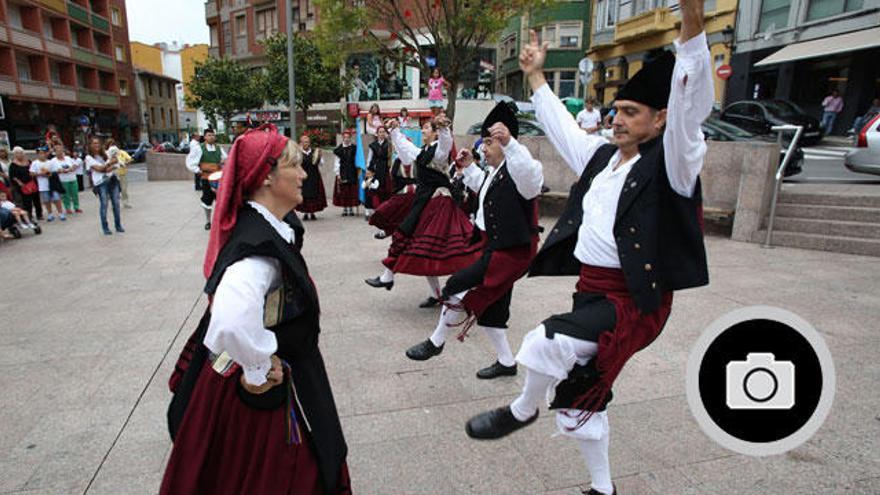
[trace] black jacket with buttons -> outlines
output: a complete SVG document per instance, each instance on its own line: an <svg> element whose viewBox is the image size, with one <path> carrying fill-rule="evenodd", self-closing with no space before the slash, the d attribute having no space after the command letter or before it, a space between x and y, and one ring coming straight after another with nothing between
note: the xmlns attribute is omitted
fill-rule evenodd
<svg viewBox="0 0 880 495"><path fill-rule="evenodd" d="M529 200L520 195L513 179L509 174L505 163L500 166L491 183L482 187L488 187L483 204L484 222L488 239L488 246L492 249L499 250L530 244L537 233L538 211L538 204L536 198Z"/></svg>
<svg viewBox="0 0 880 495"><path fill-rule="evenodd" d="M701 186L698 178L693 196L689 198L680 195L671 188L666 172L662 136L639 146L641 157L632 167L627 177L619 198L613 231L615 236L621 267L630 293L641 312L649 313L659 308L662 292L708 285L708 272L702 230L702 209ZM529 276L552 275L578 275L581 264L574 255L580 225L584 216L583 199L594 177L607 167L617 148L612 145L604 145L598 149L583 172L579 180L571 189L565 210L531 265Z"/></svg>

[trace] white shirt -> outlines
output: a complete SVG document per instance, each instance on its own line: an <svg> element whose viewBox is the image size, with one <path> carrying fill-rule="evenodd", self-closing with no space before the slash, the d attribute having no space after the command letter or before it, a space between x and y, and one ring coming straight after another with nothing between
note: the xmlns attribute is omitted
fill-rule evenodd
<svg viewBox="0 0 880 495"><path fill-rule="evenodd" d="M202 151L201 144L194 146L190 145L190 150L186 158L185 162L187 169L193 173L200 173L199 165L202 157ZM215 151L216 144L207 144L206 142L205 147L207 151L211 152ZM221 146L220 150L221 154L221 164L227 159L227 154Z"/></svg>
<svg viewBox="0 0 880 495"><path fill-rule="evenodd" d="M714 100L714 86L712 78L711 63L705 32L685 42L675 41L677 55L667 110L667 120L663 139L666 171L672 190L683 196L691 198L705 157L706 146L700 125L710 113ZM613 174L610 170L619 160L619 153L615 153L606 169L595 178L584 200L584 214L574 254L582 263L619 269L620 263L613 231L616 208L626 174ZM604 138L584 133L549 87L545 84L534 93L532 100L535 105L537 119L543 126L550 141L573 171L580 176L597 149L607 142ZM638 156L618 169L631 169ZM603 220L595 215L608 215Z"/></svg>
<svg viewBox="0 0 880 495"><path fill-rule="evenodd" d="M47 169L49 173L57 171L52 160L43 161L36 159L32 161L29 171L34 174L39 174L43 173L43 169ZM38 188L40 192L46 192L50 190L49 181L49 176L37 175Z"/></svg>
<svg viewBox="0 0 880 495"><path fill-rule="evenodd" d="M7 200L8 201L4 201L0 202L0 208L11 211L15 209L16 205L12 202Z"/></svg>
<svg viewBox="0 0 880 495"><path fill-rule="evenodd" d="M8 174L9 170L9 167L11 163L11 160L5 160L7 161L0 160L0 169L4 174Z"/></svg>
<svg viewBox="0 0 880 495"><path fill-rule="evenodd" d="M97 157L88 154L85 159L85 166L90 172L90 179L93 186L97 186L101 184L112 176L114 172L99 172L95 170L95 167L103 167L105 164L105 160L99 156Z"/></svg>
<svg viewBox="0 0 880 495"><path fill-rule="evenodd" d="M542 163L533 159L528 149L514 138L511 138L507 145L502 148L504 153L506 168L520 195L529 200L535 198L540 194L543 183ZM489 166L487 171L482 170L473 162L472 164L462 170L464 184L474 191L479 193L479 205L476 216L475 223L480 230L485 231L484 201L491 184L501 166L495 167Z"/></svg>
<svg viewBox="0 0 880 495"><path fill-rule="evenodd" d="M76 170L76 175L84 175L84 164L83 159L78 156L74 158L73 159L73 160L77 167Z"/></svg>
<svg viewBox="0 0 880 495"><path fill-rule="evenodd" d="M430 166L444 173L448 173L448 156L451 150L453 142L451 132L448 128L441 128L438 132L437 147ZM414 144L396 127L390 134L392 143L397 151L402 163L409 164L414 164L418 155L423 150Z"/></svg>
<svg viewBox="0 0 880 495"><path fill-rule="evenodd" d="M74 159L66 155L64 158L60 159L56 157L52 159L53 165L59 172L59 177L62 182L71 182L76 181L76 169L77 165Z"/></svg>
<svg viewBox="0 0 880 495"><path fill-rule="evenodd" d="M274 333L263 326L265 296L282 284L280 262L274 258L259 256L251 256L235 262L227 268L216 289L211 306L212 315L204 341L205 346L216 354L226 353L242 367L246 381L252 385L258 386L266 383L266 376L271 367L271 355L277 351L277 341ZM295 233L289 225L276 217L262 205L249 200L250 205L268 222L283 239L292 244L295 240Z"/></svg>
<svg viewBox="0 0 880 495"><path fill-rule="evenodd" d="M579 112L576 118L577 124L583 129L592 129L598 127L602 119L600 111L594 108L591 112L585 108Z"/></svg>

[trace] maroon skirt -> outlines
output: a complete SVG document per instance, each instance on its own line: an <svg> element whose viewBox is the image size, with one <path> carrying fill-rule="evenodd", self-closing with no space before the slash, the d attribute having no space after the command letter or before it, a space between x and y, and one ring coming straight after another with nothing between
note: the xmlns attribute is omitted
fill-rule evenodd
<svg viewBox="0 0 880 495"><path fill-rule="evenodd" d="M333 195L333 205L339 207L357 207L360 203L358 183L348 183L344 184L340 181L336 179Z"/></svg>
<svg viewBox="0 0 880 495"><path fill-rule="evenodd" d="M480 283L469 289L462 301L465 311L470 315L480 316L493 304L513 288L515 282L527 273L529 266L537 251L538 239L537 234L529 245L524 245L506 249L493 251L490 256L486 270ZM487 243L486 235L483 231L483 246Z"/></svg>
<svg viewBox="0 0 880 495"><path fill-rule="evenodd" d="M379 206L370 218L370 224L382 230L388 235L393 233L404 219L411 209L415 196L413 192L402 194L396 194Z"/></svg>
<svg viewBox="0 0 880 495"><path fill-rule="evenodd" d="M303 434L301 444L288 443L287 408L281 407L274 410L258 410L245 405L237 395L236 388L241 373L237 372L228 377L215 372L208 362L202 369L173 445L160 490L161 495L202 493L221 494L266 493L297 495L323 495L318 465L307 434ZM347 466L343 464L334 494L351 494L350 481Z"/></svg>
<svg viewBox="0 0 880 495"><path fill-rule="evenodd" d="M441 195L431 199L423 210L412 237L407 237L398 230L394 231L387 257L383 260L383 264L393 272L422 276L445 276L456 272L474 263L482 254L481 244L472 242L474 228L469 219L450 197Z"/></svg>
<svg viewBox="0 0 880 495"><path fill-rule="evenodd" d="M319 172L317 179L317 194L304 198L302 203L296 207L296 211L303 213L315 213L324 210L327 206L327 199L323 181Z"/></svg>

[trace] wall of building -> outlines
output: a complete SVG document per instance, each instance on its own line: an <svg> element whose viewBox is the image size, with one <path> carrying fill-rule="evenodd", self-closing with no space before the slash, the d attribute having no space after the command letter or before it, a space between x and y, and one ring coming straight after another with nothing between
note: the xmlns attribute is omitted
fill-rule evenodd
<svg viewBox="0 0 880 495"><path fill-rule="evenodd" d="M156 46L145 44L140 42L134 41L131 45L132 61L135 66L154 73L163 74L163 61L162 50Z"/></svg>

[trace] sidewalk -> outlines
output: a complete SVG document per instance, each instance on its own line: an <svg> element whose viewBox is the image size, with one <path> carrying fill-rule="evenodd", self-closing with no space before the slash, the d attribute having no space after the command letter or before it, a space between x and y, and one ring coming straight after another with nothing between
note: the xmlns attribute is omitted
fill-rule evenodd
<svg viewBox="0 0 880 495"><path fill-rule="evenodd" d="M634 358L617 381L614 401L610 404L612 474L620 494L747 494L880 493L880 336L878 332L880 259L782 248L766 250L758 246L709 237L710 286L678 293L671 319L657 342ZM101 236L92 194L82 194L86 213L63 224L44 224L44 235L0 244L3 273L0 365L0 493L43 494L149 494L157 491L170 447L165 422L168 401L167 380L178 353L203 312L201 263L207 235L191 182L131 183L133 210L124 210L126 235ZM406 359L404 349L426 337L436 323L437 311L416 308L428 293L425 281L401 275L392 292L367 288L362 279L378 274L387 242L372 239L373 230L360 218L343 218L332 207L306 226L305 255L322 300L322 346L350 450L349 461L355 494L523 494L577 495L590 481L574 442L554 435L553 415L543 412L535 425L498 442L471 442L464 433L464 422L474 413L509 402L518 393L524 376L481 382L473 373L493 360L490 344L477 331L464 343L450 341L442 355L423 363ZM686 359L696 338L711 321L730 310L754 303L781 306L807 319L823 334L835 360L837 379L835 404L823 427L808 443L785 455L759 459L733 454L707 439L691 416L684 393ZM513 347L544 317L567 309L575 280L568 276L522 280L514 294L510 334Z"/></svg>

